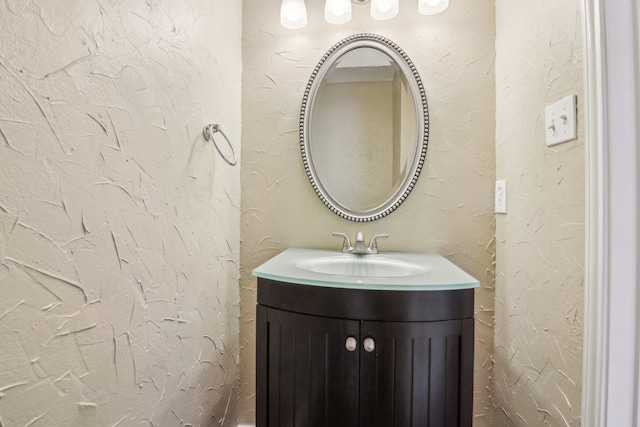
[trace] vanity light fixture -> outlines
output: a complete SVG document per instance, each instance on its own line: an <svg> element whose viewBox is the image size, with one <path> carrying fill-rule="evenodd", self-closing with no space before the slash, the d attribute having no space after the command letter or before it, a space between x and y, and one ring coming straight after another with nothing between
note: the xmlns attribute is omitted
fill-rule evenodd
<svg viewBox="0 0 640 427"><path fill-rule="evenodd" d="M372 19L381 20L386 20L390 19L394 17L398 14L399 10L399 0L371 0L371 6L370 11Z"/></svg>
<svg viewBox="0 0 640 427"><path fill-rule="evenodd" d="M332 24L343 24L348 22L351 20L352 12L351 0L326 0L325 7L325 20Z"/></svg>
<svg viewBox="0 0 640 427"><path fill-rule="evenodd" d="M442 12L448 8L449 4L449 0L418 0L418 10L420 14L427 15L433 15Z"/></svg>
<svg viewBox="0 0 640 427"><path fill-rule="evenodd" d="M380 20L387 20L396 16L399 12L399 0L325 0L324 17L327 22L333 24L344 24L350 21L352 16L352 3L359 5L363 5L370 2L370 14L373 19ZM282 0L281 7L281 23L283 27L290 29L299 29L304 27L307 23L307 12L304 0ZM418 0L418 12L423 15L433 15L442 12L448 8L450 0Z"/></svg>
<svg viewBox="0 0 640 427"><path fill-rule="evenodd" d="M280 17L282 26L289 29L299 29L304 27L307 23L307 12L304 0L283 0L281 6Z"/></svg>

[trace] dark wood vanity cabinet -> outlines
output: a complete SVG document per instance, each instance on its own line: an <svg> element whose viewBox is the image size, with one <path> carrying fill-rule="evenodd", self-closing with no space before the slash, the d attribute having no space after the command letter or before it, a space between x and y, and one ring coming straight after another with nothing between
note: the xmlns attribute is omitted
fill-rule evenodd
<svg viewBox="0 0 640 427"><path fill-rule="evenodd" d="M472 426L473 328L473 289L447 291L385 291L333 288L291 284L258 278L257 336L257 427L351 427Z"/></svg>

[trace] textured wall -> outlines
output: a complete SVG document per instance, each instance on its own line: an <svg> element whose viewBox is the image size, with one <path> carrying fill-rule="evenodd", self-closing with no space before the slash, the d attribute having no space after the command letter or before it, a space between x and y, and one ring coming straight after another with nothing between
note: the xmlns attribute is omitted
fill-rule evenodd
<svg viewBox="0 0 640 427"><path fill-rule="evenodd" d="M496 426L580 426L582 346L584 236L584 151L582 114L582 13L580 0L549 2L498 0L496 15L496 94L497 112L496 145L497 179L508 179L508 215L498 215L496 220L497 262L496 274L495 381ZM570 94L577 94L579 102L579 140L545 149L544 136L544 107Z"/></svg>
<svg viewBox="0 0 640 427"><path fill-rule="evenodd" d="M287 247L315 247L339 249L341 242L330 237L333 230L353 234L361 229L368 237L377 232L388 232L392 237L380 243L380 249L441 253L483 282L476 294L477 320L476 341L475 409L477 425L489 425L493 409L490 398L493 339L493 269L494 247L493 183L495 178L494 5L493 0L456 0L443 15L428 17L416 14L416 4L411 1L402 1L400 15L391 21L377 22L369 18L367 7L354 7L354 19L347 25L333 26L323 22L323 2L308 0L309 24L305 29L294 31L283 29L279 23L279 1L245 0L243 4L243 132L241 287L241 420L249 422L254 419L255 323L256 279L251 276L251 270ZM313 69L326 50L344 37L359 32L373 32L390 38L407 52L422 76L430 105L431 133L425 169L413 192L404 204L390 216L374 223L360 224L344 221L329 211L314 193L303 170L298 144L298 118L304 90Z"/></svg>
<svg viewBox="0 0 640 427"><path fill-rule="evenodd" d="M9 0L0 3L0 426L138 426L230 425L236 419L238 342L239 170L226 165L200 134L206 121L219 121L237 145L240 137L241 4L224 0L159 1L57 0Z"/></svg>

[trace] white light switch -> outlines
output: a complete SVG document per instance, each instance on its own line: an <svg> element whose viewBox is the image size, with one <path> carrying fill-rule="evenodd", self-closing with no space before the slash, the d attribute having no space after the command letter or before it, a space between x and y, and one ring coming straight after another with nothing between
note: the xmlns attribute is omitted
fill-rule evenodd
<svg viewBox="0 0 640 427"><path fill-rule="evenodd" d="M507 214L507 185L506 180L497 180L495 186L495 213L502 213Z"/></svg>
<svg viewBox="0 0 640 427"><path fill-rule="evenodd" d="M571 95L545 108L545 122L546 146L548 147L572 140L576 139L576 95Z"/></svg>

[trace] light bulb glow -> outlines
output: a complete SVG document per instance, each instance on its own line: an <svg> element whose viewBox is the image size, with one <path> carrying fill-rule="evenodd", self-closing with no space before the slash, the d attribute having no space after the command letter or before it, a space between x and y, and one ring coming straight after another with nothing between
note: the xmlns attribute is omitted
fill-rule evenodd
<svg viewBox="0 0 640 427"><path fill-rule="evenodd" d="M343 24L349 22L351 19L352 14L351 5L351 0L326 0L325 7L325 20L330 23L335 24Z"/></svg>
<svg viewBox="0 0 640 427"><path fill-rule="evenodd" d="M392 5L391 2L382 0L384 1L381 1L378 7L379 10L383 12L388 12L390 9Z"/></svg>
<svg viewBox="0 0 640 427"><path fill-rule="evenodd" d="M420 14L427 15L432 15L440 13L447 9L449 5L449 0L418 0L418 10Z"/></svg>
<svg viewBox="0 0 640 427"><path fill-rule="evenodd" d="M394 17L398 14L399 10L399 0L371 0L371 7L370 11L372 19L381 20L385 20L390 19Z"/></svg>
<svg viewBox="0 0 640 427"><path fill-rule="evenodd" d="M307 23L307 12L304 0L283 0L281 6L281 25L286 28L291 29L298 29L304 27Z"/></svg>

